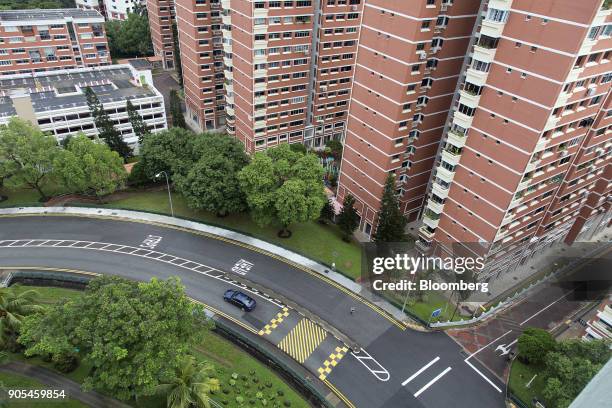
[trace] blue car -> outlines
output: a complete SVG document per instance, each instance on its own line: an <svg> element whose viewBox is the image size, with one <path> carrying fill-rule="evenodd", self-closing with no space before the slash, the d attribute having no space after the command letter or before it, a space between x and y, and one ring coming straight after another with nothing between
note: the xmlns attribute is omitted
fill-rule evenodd
<svg viewBox="0 0 612 408"><path fill-rule="evenodd" d="M239 307L244 311L250 312L255 309L256 305L256 301L249 296L242 292L236 290L228 289L224 294L224 300L235 305Z"/></svg>

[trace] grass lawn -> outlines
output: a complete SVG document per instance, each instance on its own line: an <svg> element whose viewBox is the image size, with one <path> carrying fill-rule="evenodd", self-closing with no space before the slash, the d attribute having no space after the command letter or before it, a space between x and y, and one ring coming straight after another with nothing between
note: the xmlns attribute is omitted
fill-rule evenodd
<svg viewBox="0 0 612 408"><path fill-rule="evenodd" d="M7 394L3 395L8 403L5 407L10 408L24 407L77 408L87 407L88 406L77 400L69 399L21 399L9 399ZM5 389L17 389L21 390L38 389L52 389L52 388L27 377L1 372L0 373L0 381Z"/></svg>
<svg viewBox="0 0 612 408"><path fill-rule="evenodd" d="M34 289L38 293L37 300L39 303L48 304L54 304L59 300L65 298L71 298L80 294L80 290L62 288L52 287L36 287L24 285L14 285L15 291L18 293Z"/></svg>
<svg viewBox="0 0 612 408"><path fill-rule="evenodd" d="M244 397L246 403L251 399L257 399L256 393L261 391L269 406L273 408L275 402L284 407L287 400L291 407L309 407L303 398L271 370L257 360L228 341L212 332L206 331L201 345L194 350L194 355L200 360L207 360L215 366L218 378L222 385L223 390L212 397L219 402L228 401L224 405L229 407L238 406L236 396ZM80 291L69 289L49 287L22 286L17 290L35 289L40 295L39 299L45 303L53 303L63 298L79 297ZM46 362L38 357L27 358L18 353L7 353L7 361L17 360L54 370L52 363ZM165 400L156 395L131 403L137 408L166 408ZM69 374L61 374L81 384L89 371L89 366L82 361L77 369ZM48 404L39 406L59 407L64 405L56 405ZM247 404L247 406L262 406L261 401L256 404ZM65 405L69 408L84 406L80 405ZM30 405L14 405L22 408ZM233 374L237 375L237 380L232 379ZM233 381L237 381L234 385L230 385Z"/></svg>
<svg viewBox="0 0 612 408"><path fill-rule="evenodd" d="M277 244L329 265L335 261L338 270L354 279L360 275L361 259L361 249L357 243L347 243L342 241L339 229L333 225L322 225L316 222L296 224L289 229L294 233L290 238L281 238L277 237L278 228L272 226L261 228L254 223L247 214L231 215L227 217L221 218L204 211L195 211L189 208L182 196L173 192L173 203L175 215L240 231L269 242ZM111 202L105 206L115 208L139 210L170 214L167 192L163 191L155 192L138 192L126 198Z"/></svg>
<svg viewBox="0 0 612 408"><path fill-rule="evenodd" d="M543 368L536 366L527 365L516 359L514 359L511 368L509 383L509 388L511 392L528 406L531 406L531 401L535 396L547 406L549 406L543 400L542 392L545 386L545 378L543 375ZM537 377L531 382L529 389L525 386L537 373Z"/></svg>
<svg viewBox="0 0 612 408"><path fill-rule="evenodd" d="M236 230L266 241L274 243L313 259L331 265L334 261L338 271L343 273L352 279L356 279L361 274L361 248L356 242L347 243L342 240L340 230L334 225L322 225L317 222L312 222L296 224L290 228L293 233L291 238L280 238L276 235L279 228L272 226L261 228L254 223L247 214L231 215L227 217L221 218L204 211L196 211L189 208L181 195L173 192L173 201L174 211L177 216ZM142 192L132 192L126 197L101 206L107 207L170 214L167 191L144 191ZM0 195L6 195L10 199L0 203L0 208L22 205L38 205L38 195L35 191L27 189L12 190L6 187L0 190ZM57 194L61 193L52 186L47 188L45 192Z"/></svg>
<svg viewBox="0 0 612 408"><path fill-rule="evenodd" d="M8 196L8 200L0 202L0 208L22 205L41 205L39 201L40 196L36 190L32 189L19 188L15 189L6 186L0 189L0 195ZM63 191L54 185L50 185L42 189L49 196L58 195L63 193Z"/></svg>

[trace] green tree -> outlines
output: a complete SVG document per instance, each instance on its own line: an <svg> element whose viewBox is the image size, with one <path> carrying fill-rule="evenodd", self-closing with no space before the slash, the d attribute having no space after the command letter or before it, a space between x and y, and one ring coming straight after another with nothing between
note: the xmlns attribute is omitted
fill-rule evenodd
<svg viewBox="0 0 612 408"><path fill-rule="evenodd" d="M104 195L111 194L125 182L127 175L122 158L105 144L93 141L81 134L76 137L72 137L66 149L61 151L54 160L54 166L57 177L62 180L63 184L70 192L83 193L87 194L92 193L98 198Z"/></svg>
<svg viewBox="0 0 612 408"><path fill-rule="evenodd" d="M398 197L395 190L395 176L391 174L387 177L381 202L381 208L378 215L378 223L374 239L375 242L399 242L403 240L405 227L408 221L401 212Z"/></svg>
<svg viewBox="0 0 612 408"><path fill-rule="evenodd" d="M128 13L127 20L111 20L106 22L105 26L111 55L115 58L140 57L149 56L153 54L148 17L146 13Z"/></svg>
<svg viewBox="0 0 612 408"><path fill-rule="evenodd" d="M556 342L551 334L545 330L537 328L527 328L519 338L518 341L518 350L521 358L530 364L539 364L543 362L547 353L554 350L556 346Z"/></svg>
<svg viewBox="0 0 612 408"><path fill-rule="evenodd" d="M181 54L179 44L179 39L177 26L176 22L172 22L173 42L173 49L174 63L175 69L177 73L179 81L179 85L182 89L183 85L183 76L182 69Z"/></svg>
<svg viewBox="0 0 612 408"><path fill-rule="evenodd" d="M326 224L329 222L333 221L335 214L336 216L333 204L329 198L324 204L321 210L319 217L319 222Z"/></svg>
<svg viewBox="0 0 612 408"><path fill-rule="evenodd" d="M8 180L14 186L25 186L37 190L42 200L46 200L47 196L43 189L53 176L53 161L59 150L56 139L52 136L45 134L25 120L13 116L7 125L0 125L0 152L1 164L0 175L3 179L10 176Z"/></svg>
<svg viewBox="0 0 612 408"><path fill-rule="evenodd" d="M145 395L152 395L164 379L171 378L190 348L198 341L205 315L202 308L188 299L177 277L163 281L153 279L149 282L130 281L117 277L101 277L92 280L82 296L58 304L43 315L35 315L31 320L26 316L19 341L26 346L25 355L60 354L77 347L92 367L82 385L85 390L97 389L106 390L116 397L126 400Z"/></svg>
<svg viewBox="0 0 612 408"><path fill-rule="evenodd" d="M342 232L343 234L342 239L346 242L350 242L353 233L359 225L359 217L354 207L355 202L355 198L351 194L347 194L344 198L343 202L343 206L341 211L338 217L337 224Z"/></svg>
<svg viewBox="0 0 612 408"><path fill-rule="evenodd" d="M219 381L213 377L214 373L214 367L208 363L198 363L192 355L184 355L175 370L174 375L156 388L159 393L165 395L167 402L166 406L169 408L211 408L209 393L220 390Z"/></svg>
<svg viewBox="0 0 612 408"><path fill-rule="evenodd" d="M326 146L330 151L335 160L341 160L342 157L343 147L342 143L338 140L334 139L330 139L330 140L326 142Z"/></svg>
<svg viewBox="0 0 612 408"><path fill-rule="evenodd" d="M182 193L191 208L202 209L215 213L219 216L224 216L229 213L245 211L246 207L245 199L239 185L238 173L248 162L248 158L244 151L243 145L237 140L226 135L212 134L206 134L199 137L195 147L195 157L199 158L191 167L186 175L175 175L175 182L178 191Z"/></svg>
<svg viewBox="0 0 612 408"><path fill-rule="evenodd" d="M144 137L150 133L150 130L139 113L129 99L126 103L126 108L131 125L134 133L138 138L139 145L143 143Z"/></svg>
<svg viewBox="0 0 612 408"><path fill-rule="evenodd" d="M184 115L181 108L181 101L176 90L172 89L169 95L169 111L171 119L172 126L180 128L187 129L187 126L185 120Z"/></svg>
<svg viewBox="0 0 612 408"><path fill-rule="evenodd" d="M326 200L322 179L324 171L317 157L311 154L303 154L292 151L288 144L284 144L277 147L255 154L250 164L243 168L238 175L241 188L245 195L253 220L262 227L276 221L282 226L279 236L287 236L291 234L288 228L292 223L317 219Z"/></svg>
<svg viewBox="0 0 612 408"><path fill-rule="evenodd" d="M140 157L144 172L152 180L160 171L166 171L171 178L176 174L186 175L197 158L194 154L194 142L199 136L190 131L180 128L174 127L164 131L153 133L146 138L143 143L140 150Z"/></svg>
<svg viewBox="0 0 612 408"><path fill-rule="evenodd" d="M118 153L123 159L127 159L132 156L132 152L130 148L124 140L121 135L114 127L113 123L108 115L99 99L91 87L86 87L84 91L89 109L92 113L96 127L98 131L98 137L104 140L110 149Z"/></svg>
<svg viewBox="0 0 612 408"><path fill-rule="evenodd" d="M36 301L38 294L35 290L28 290L19 292L16 290L20 286L10 286L12 287L0 288L0 347L3 349L13 349L24 320L26 316L32 315L42 310L42 306L38 305Z"/></svg>

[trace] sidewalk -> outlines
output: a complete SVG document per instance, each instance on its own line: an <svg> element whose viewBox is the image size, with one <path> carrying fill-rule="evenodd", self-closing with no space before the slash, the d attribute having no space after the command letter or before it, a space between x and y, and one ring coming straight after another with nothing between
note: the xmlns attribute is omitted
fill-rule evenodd
<svg viewBox="0 0 612 408"><path fill-rule="evenodd" d="M341 274L330 270L327 266L321 264L309 258L268 242L233 231L192 221L150 213L126 210L73 207L21 207L17 208L8 208L0 209L0 215L23 214L41 215L48 214L59 214L107 217L141 221L170 225L218 236L245 244L284 258L294 263L307 268L339 284L353 292L365 298L398 320L410 325L408 318L400 310L381 298L373 297L369 292L367 298L362 292L360 285Z"/></svg>
<svg viewBox="0 0 612 408"><path fill-rule="evenodd" d="M96 392L82 392L81 385L63 376L45 368L32 365L17 361L13 361L5 364L0 365L0 371L23 376L36 380L53 389L65 391L66 398L70 398L75 399L91 407L98 408L127 408L129 406L119 401Z"/></svg>

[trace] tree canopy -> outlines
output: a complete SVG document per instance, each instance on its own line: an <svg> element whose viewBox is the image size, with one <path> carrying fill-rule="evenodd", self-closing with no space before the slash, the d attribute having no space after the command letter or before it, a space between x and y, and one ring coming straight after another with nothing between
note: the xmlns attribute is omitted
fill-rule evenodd
<svg viewBox="0 0 612 408"><path fill-rule="evenodd" d="M144 140L140 150L141 160L145 174L151 179L157 174L162 171L166 171L171 179L176 174L187 174L197 158L194 154L194 143L197 135L190 131L181 128L174 127L160 132L153 133Z"/></svg>
<svg viewBox="0 0 612 408"><path fill-rule="evenodd" d="M198 158L185 175L181 174L175 174L176 189L183 194L191 208L208 210L222 216L234 212L240 212L246 210L246 202L238 181L238 173L248 162L248 158L244 151L243 145L237 140L226 135L218 134L204 134L197 137L194 146L194 157Z"/></svg>
<svg viewBox="0 0 612 408"><path fill-rule="evenodd" d="M98 133L98 137L104 140L111 150L116 152L125 159L127 159L132 156L132 150L123 139L122 135L116 130L111 119L105 110L103 105L91 87L86 87L84 91L89 109L92 113Z"/></svg>
<svg viewBox="0 0 612 408"><path fill-rule="evenodd" d="M127 20L111 20L106 22L106 30L110 51L113 58L140 57L149 56L153 54L153 50L149 26L148 17L146 13L128 13Z"/></svg>
<svg viewBox="0 0 612 408"><path fill-rule="evenodd" d="M261 226L267 225L275 221L279 222L282 227L281 234L287 236L290 224L297 222L303 222L317 219L326 200L322 179L324 171L316 155L294 152L287 143L277 147L255 154L250 164L240 171L238 177L241 188L244 193L254 221Z"/></svg>
<svg viewBox="0 0 612 408"><path fill-rule="evenodd" d="M355 201L354 197L350 194L347 194L344 198L343 202L343 206L341 211L338 217L337 223L339 227L343 234L343 241L349 242L352 235L355 230L359 224L359 217L354 207Z"/></svg>
<svg viewBox="0 0 612 408"><path fill-rule="evenodd" d="M176 277L164 281L153 279L149 282L135 282L116 277L99 277L90 282L83 296L64 301L50 308L43 314L37 314L26 317L22 325L19 342L26 346L25 355L60 355L74 352L76 348L93 367L82 384L85 390L97 389L104 390L121 399L129 399L144 395L152 395L163 381L174 376L175 371L190 348L198 339L204 314L201 307L191 302L184 293L184 288Z"/></svg>
<svg viewBox="0 0 612 408"><path fill-rule="evenodd" d="M123 184L127 177L122 158L116 152L112 151L106 144L93 141L81 134L75 137L71 137L65 149L60 151L54 161L54 167L56 175L68 191L78 193L92 193L98 197L112 193Z"/></svg>
<svg viewBox="0 0 612 408"><path fill-rule="evenodd" d="M169 95L169 112L171 120L172 126L182 128L187 130L187 127L184 116L181 106L181 101L176 90L172 89Z"/></svg>
<svg viewBox="0 0 612 408"><path fill-rule="evenodd" d="M8 179L9 183L13 185L24 185L37 191L42 199L47 199L44 188L51 179L53 171L53 162L59 151L59 147L55 137L45 134L25 120L13 116L7 125L0 125L0 177Z"/></svg>
<svg viewBox="0 0 612 408"><path fill-rule="evenodd" d="M545 330L537 328L527 328L519 338L518 341L518 350L522 359L530 363L537 364L543 362L546 355L549 351L553 351L555 348L555 341L551 334Z"/></svg>
<svg viewBox="0 0 612 408"><path fill-rule="evenodd" d="M381 207L378 216L378 222L374 239L375 242L401 242L404 238L404 232L407 220L400 210L399 200L395 190L395 175L391 174L387 177L381 201Z"/></svg>
<svg viewBox="0 0 612 408"><path fill-rule="evenodd" d="M75 8L76 6L74 0L0 0L0 10L11 10L34 9L47 9L70 8Z"/></svg>
<svg viewBox="0 0 612 408"><path fill-rule="evenodd" d="M127 100L126 105L126 109L130 123L132 127L134 133L138 138L139 145L143 143L144 137L150 133L150 130L139 113L130 100Z"/></svg>

